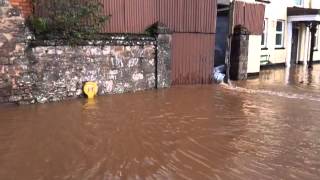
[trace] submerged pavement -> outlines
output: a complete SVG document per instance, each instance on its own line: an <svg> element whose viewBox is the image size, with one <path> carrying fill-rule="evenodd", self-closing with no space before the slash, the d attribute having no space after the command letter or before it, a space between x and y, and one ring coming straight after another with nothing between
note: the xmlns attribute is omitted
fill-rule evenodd
<svg viewBox="0 0 320 180"><path fill-rule="evenodd" d="M100 97L93 101L83 99L51 104L23 106L0 106L0 179L12 180L17 179L32 180L39 179L74 179L78 180L85 179L103 180L108 179L268 179L320 179L320 66L316 64L313 70L309 71L301 66L291 68L291 70L281 69L265 70L261 73L260 78L236 83L237 88L212 85L198 86L179 86L163 90L158 90L119 95Z"/></svg>

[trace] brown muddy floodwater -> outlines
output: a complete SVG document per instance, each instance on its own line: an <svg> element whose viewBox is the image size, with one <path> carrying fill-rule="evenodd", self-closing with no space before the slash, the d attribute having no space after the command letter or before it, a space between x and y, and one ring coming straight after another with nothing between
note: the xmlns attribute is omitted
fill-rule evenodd
<svg viewBox="0 0 320 180"><path fill-rule="evenodd" d="M83 99L42 105L20 106L1 106L0 111L0 180L85 180L130 179L193 179L197 180L214 179L273 179L291 179L316 180L320 179L320 66L316 66L311 73L301 67L289 69L265 70L258 79L237 83L241 87L233 88L213 85L201 86L181 86L168 89L101 97L92 102Z"/></svg>

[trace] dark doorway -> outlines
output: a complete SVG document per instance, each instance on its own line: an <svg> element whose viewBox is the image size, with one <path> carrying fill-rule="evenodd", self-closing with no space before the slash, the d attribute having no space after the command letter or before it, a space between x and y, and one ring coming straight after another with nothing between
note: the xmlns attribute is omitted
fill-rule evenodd
<svg viewBox="0 0 320 180"><path fill-rule="evenodd" d="M217 22L216 26L216 34L215 51L215 55L214 66L218 66L224 64L225 64L225 58L226 52L227 46L226 48L227 43L229 28L229 6L218 6Z"/></svg>
<svg viewBox="0 0 320 180"><path fill-rule="evenodd" d="M298 49L299 33L299 28L297 27L293 27L292 36L292 47L291 56L291 60L290 64L295 64L297 63L298 53Z"/></svg>

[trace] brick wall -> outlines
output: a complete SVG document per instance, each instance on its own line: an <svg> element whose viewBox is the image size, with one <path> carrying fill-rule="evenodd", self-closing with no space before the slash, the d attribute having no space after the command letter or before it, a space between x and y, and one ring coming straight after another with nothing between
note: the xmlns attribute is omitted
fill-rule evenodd
<svg viewBox="0 0 320 180"><path fill-rule="evenodd" d="M10 0L11 5L17 7L19 7L20 8L23 15L24 16L26 17L27 16L31 15L32 11L32 7L31 0Z"/></svg>

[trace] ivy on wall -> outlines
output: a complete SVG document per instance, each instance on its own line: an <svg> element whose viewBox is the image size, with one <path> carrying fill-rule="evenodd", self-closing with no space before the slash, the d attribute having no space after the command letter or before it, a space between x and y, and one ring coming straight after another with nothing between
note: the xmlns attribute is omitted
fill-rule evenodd
<svg viewBox="0 0 320 180"><path fill-rule="evenodd" d="M32 1L35 11L28 21L31 29L34 33L37 39L46 40L51 40L58 39L67 41L71 45L76 44L80 41L91 39L94 39L95 37L100 31L104 24L110 17L103 15L102 9L103 5L97 1L93 0L67 0L69 1L61 0L53 0L49 1L43 0L34 0Z"/></svg>

